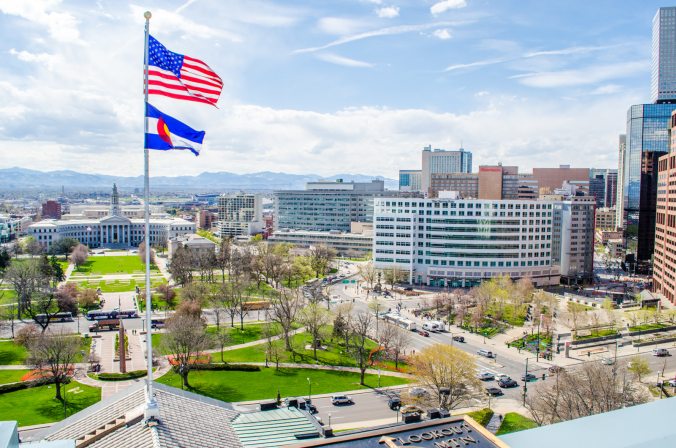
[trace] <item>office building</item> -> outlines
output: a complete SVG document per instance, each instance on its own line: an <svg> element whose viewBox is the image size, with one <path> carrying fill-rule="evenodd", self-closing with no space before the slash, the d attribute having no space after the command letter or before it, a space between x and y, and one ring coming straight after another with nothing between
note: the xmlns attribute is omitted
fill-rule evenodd
<svg viewBox="0 0 676 448"><path fill-rule="evenodd" d="M86 218L66 220L44 220L30 225L26 232L35 238L45 249L49 249L53 243L63 238L74 238L91 248L99 247L118 248L136 247L145 239L145 219L131 219L121 215L118 192L114 184L108 216L101 218ZM170 239L195 232L195 224L186 220L177 218L160 218L150 217L150 245L166 245Z"/></svg>
<svg viewBox="0 0 676 448"><path fill-rule="evenodd" d="M373 223L351 223L351 232L329 231L287 230L278 230L268 237L269 243L290 243L299 247L307 247L323 245L334 249L339 256L356 257L364 257L371 252L373 244Z"/></svg>
<svg viewBox="0 0 676 448"><path fill-rule="evenodd" d="M220 236L247 236L256 234L262 232L263 228L262 207L261 196L256 194L239 193L220 195L218 199L218 224Z"/></svg>
<svg viewBox="0 0 676 448"><path fill-rule="evenodd" d="M394 193L385 191L383 180L374 180L370 182L344 182L340 180L334 181L307 182L305 190L280 190L274 192L274 210L275 230L287 229L296 230L329 231L333 230L349 232L351 222L373 222L373 201L375 197Z"/></svg>
<svg viewBox="0 0 676 448"><path fill-rule="evenodd" d="M396 268L406 273L411 283L442 287L466 287L478 285L482 280L500 275L509 275L513 278L529 277L539 286L559 284L560 268L553 263L552 246L554 232L553 215L556 202L511 200L384 198L376 198L375 203L375 220L373 253L376 267L380 269Z"/></svg>
<svg viewBox="0 0 676 448"><path fill-rule="evenodd" d="M539 199L539 190L538 181L530 174L519 174L517 182L517 199L534 200Z"/></svg>
<svg viewBox="0 0 676 448"><path fill-rule="evenodd" d="M43 219L60 219L62 214L62 210L61 205L58 201L52 200L48 200L42 204L42 211L41 215Z"/></svg>
<svg viewBox="0 0 676 448"><path fill-rule="evenodd" d="M676 183L676 136L674 132L676 128L676 112L673 112L670 131L671 143L671 152L659 159L658 183L656 203L656 220L653 273L653 291L662 295L676 305L676 191L673 187Z"/></svg>
<svg viewBox="0 0 676 448"><path fill-rule="evenodd" d="M460 149L451 151L442 149L434 149L429 145L423 149L422 154L421 189L424 193L429 194L432 174L445 173L472 173L472 153L461 148Z"/></svg>
<svg viewBox="0 0 676 448"><path fill-rule="evenodd" d="M29 216L6 215L0 214L0 243L6 243L26 234L28 228L33 221L31 217Z"/></svg>
<svg viewBox="0 0 676 448"><path fill-rule="evenodd" d="M653 18L652 39L651 89L651 102L655 103L672 102L676 99L676 7L660 7Z"/></svg>
<svg viewBox="0 0 676 448"><path fill-rule="evenodd" d="M596 208L595 217L595 228L598 230L614 230L617 228L616 213L615 208L608 208L605 207L601 208Z"/></svg>
<svg viewBox="0 0 676 448"><path fill-rule="evenodd" d="M204 209L197 212L197 225L199 229L207 230L211 230L214 224L218 219L218 214L213 212L209 210Z"/></svg>
<svg viewBox="0 0 676 448"><path fill-rule="evenodd" d="M399 170L399 190L409 192L417 192L422 191L422 170Z"/></svg>
<svg viewBox="0 0 676 448"><path fill-rule="evenodd" d="M479 176L475 173L435 173L431 175L430 186L428 194L431 198L439 197L439 193L443 191L448 192L457 192L458 196L462 198L477 198L479 194Z"/></svg>
<svg viewBox="0 0 676 448"><path fill-rule="evenodd" d="M595 231L594 232L595 199L590 196L574 196L556 204L554 208L554 240L553 263L560 265L561 281L569 284L589 282L593 281L593 263Z"/></svg>
<svg viewBox="0 0 676 448"><path fill-rule="evenodd" d="M514 166L503 166L500 164L496 166L480 166L478 175L479 181L479 199L489 199L493 200L506 199L516 199L518 195L519 178L518 171L518 167Z"/></svg>
<svg viewBox="0 0 676 448"><path fill-rule="evenodd" d="M624 159L626 151L626 134L620 134L618 141L618 178L616 188L616 199L615 203L616 217L617 228L623 228L624 222L624 190L623 186L624 172Z"/></svg>
<svg viewBox="0 0 676 448"><path fill-rule="evenodd" d="M595 197L597 207L605 207L609 208L614 206L617 193L617 182L618 172L614 169L596 169L592 168L590 171L589 186L589 195Z"/></svg>
<svg viewBox="0 0 676 448"><path fill-rule="evenodd" d="M537 181L540 191L540 195L552 193L555 189L560 188L565 181L578 184L583 187L588 187L589 181L589 168L571 168L570 165L561 165L557 168L533 168L532 177Z"/></svg>

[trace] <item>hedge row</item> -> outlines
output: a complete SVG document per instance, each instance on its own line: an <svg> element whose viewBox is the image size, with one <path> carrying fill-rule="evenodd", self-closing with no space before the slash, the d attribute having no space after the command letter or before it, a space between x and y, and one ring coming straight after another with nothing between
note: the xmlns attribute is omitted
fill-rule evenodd
<svg viewBox="0 0 676 448"><path fill-rule="evenodd" d="M260 366L255 365L239 364L218 364L210 363L208 364L198 364L191 366L191 370L202 370L225 371L247 371L252 372L261 370ZM178 367L174 367L175 370L178 371Z"/></svg>
<svg viewBox="0 0 676 448"><path fill-rule="evenodd" d="M43 385L53 383L53 379L49 378L41 378L39 379L14 383L4 384L0 385L0 394L12 392L29 388Z"/></svg>
<svg viewBox="0 0 676 448"><path fill-rule="evenodd" d="M142 377L147 374L147 370L137 370L124 373L100 373L97 378L102 381L121 381L134 379Z"/></svg>

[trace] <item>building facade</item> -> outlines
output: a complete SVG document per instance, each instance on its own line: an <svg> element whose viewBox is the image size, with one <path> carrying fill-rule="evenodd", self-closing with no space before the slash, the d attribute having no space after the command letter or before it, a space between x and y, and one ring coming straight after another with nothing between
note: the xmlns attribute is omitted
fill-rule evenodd
<svg viewBox="0 0 676 448"><path fill-rule="evenodd" d="M431 144L422 150L421 190L425 193L429 194L431 179L432 174L447 173L472 173L472 153L461 148L457 150L451 151L440 149L433 149Z"/></svg>
<svg viewBox="0 0 676 448"><path fill-rule="evenodd" d="M373 227L371 223L352 223L351 232L327 231L329 232L300 230L283 230L275 231L267 240L272 243L290 243L300 247L309 247L319 245L323 245L334 249L341 256L365 256L371 252L373 245Z"/></svg>
<svg viewBox="0 0 676 448"><path fill-rule="evenodd" d="M617 184L618 172L614 169L596 169L592 168L590 171L589 186L589 194L595 198L597 207L604 207L608 208L614 206L617 193Z"/></svg>
<svg viewBox="0 0 676 448"><path fill-rule="evenodd" d="M556 244L557 252L555 252L553 262L559 265L562 281L573 283L591 282L593 278L593 264L595 233L594 227L595 207L595 198L587 196L572 197L557 204L554 208L554 233L560 244Z"/></svg>
<svg viewBox="0 0 676 448"><path fill-rule="evenodd" d="M560 276L559 266L553 264L554 210L556 203L545 201L495 200L470 200L395 198L388 197L375 199L375 212L373 254L376 267L383 269L395 268L407 273L410 283L442 287L467 287L479 284L482 280L501 275L508 275L514 278L529 277L537 286L558 284Z"/></svg>
<svg viewBox="0 0 676 448"><path fill-rule="evenodd" d="M434 198L439 197L439 192L446 191L456 191L461 198L477 198L479 194L479 176L475 173L435 173L431 175L429 192L428 194L430 198Z"/></svg>
<svg viewBox="0 0 676 448"><path fill-rule="evenodd" d="M63 238L73 238L90 247L101 247L120 248L137 247L145 238L145 219L131 219L120 215L119 197L115 185L109 210L109 215L101 219L57 220L44 220L30 225L27 230L28 234L34 237L45 249L49 249L53 243ZM175 218L150 218L150 245L166 245L170 239L195 232L195 224L186 220Z"/></svg>
<svg viewBox="0 0 676 448"><path fill-rule="evenodd" d="M623 186L624 172L624 159L626 151L626 134L620 134L618 141L618 178L616 188L616 199L615 203L616 215L616 220L618 228L623 228L624 224L624 190Z"/></svg>
<svg viewBox="0 0 676 448"><path fill-rule="evenodd" d="M60 219L62 212L61 204L57 201L53 200L48 200L42 204L41 211L41 215L43 219Z"/></svg>
<svg viewBox="0 0 676 448"><path fill-rule="evenodd" d="M262 207L261 196L256 194L240 193L233 194L224 194L218 197L218 207L219 231L221 236L233 236L252 235L262 232L263 228Z"/></svg>
<svg viewBox="0 0 676 448"><path fill-rule="evenodd" d="M30 216L0 215L0 243L5 243L13 240L25 234L28 228L33 221Z"/></svg>
<svg viewBox="0 0 676 448"><path fill-rule="evenodd" d="M595 228L598 230L614 230L617 228L616 213L615 208L597 208L595 218Z"/></svg>
<svg viewBox="0 0 676 448"><path fill-rule="evenodd" d="M571 183L578 183L584 186L588 185L589 179L589 168L572 168L568 165L561 165L557 168L533 168L532 177L537 181L540 191L540 195L552 193L556 189L561 187L564 181Z"/></svg>
<svg viewBox="0 0 676 448"><path fill-rule="evenodd" d="M673 102L676 98L676 7L660 7L653 18L652 39L651 89L651 103Z"/></svg>
<svg viewBox="0 0 676 448"><path fill-rule="evenodd" d="M480 166L478 175L479 181L479 199L490 199L494 200L505 199L517 199L519 183L518 167L514 166L502 166L501 164L496 166Z"/></svg>
<svg viewBox="0 0 676 448"><path fill-rule="evenodd" d="M422 170L399 170L399 190L409 192L417 192L422 191Z"/></svg>
<svg viewBox="0 0 676 448"><path fill-rule="evenodd" d="M274 192L274 212L275 230L289 229L294 230L329 231L333 230L349 232L351 222L373 222L373 202L375 197L385 195L384 181L378 180L363 183L353 182L344 182L340 180L335 182L311 182L306 185L306 190L282 190Z"/></svg>

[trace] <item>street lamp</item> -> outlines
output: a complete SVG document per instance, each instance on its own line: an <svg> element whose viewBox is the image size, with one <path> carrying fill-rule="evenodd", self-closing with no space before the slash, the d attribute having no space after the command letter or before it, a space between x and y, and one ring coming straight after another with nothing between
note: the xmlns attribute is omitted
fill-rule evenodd
<svg viewBox="0 0 676 448"><path fill-rule="evenodd" d="M331 413L328 413L328 420L329 418L328 425L330 429L331 426Z"/></svg>
<svg viewBox="0 0 676 448"><path fill-rule="evenodd" d="M311 379L308 377L306 378L309 385L308 402L309 403L311 403Z"/></svg>

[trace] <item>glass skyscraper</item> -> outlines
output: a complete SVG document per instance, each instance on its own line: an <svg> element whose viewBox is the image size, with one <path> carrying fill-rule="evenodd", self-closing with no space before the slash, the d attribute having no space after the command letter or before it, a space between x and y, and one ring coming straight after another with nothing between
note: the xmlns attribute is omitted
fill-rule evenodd
<svg viewBox="0 0 676 448"><path fill-rule="evenodd" d="M672 101L676 100L676 7L664 7L659 9L653 19L652 40L651 88L651 101L655 103Z"/></svg>

